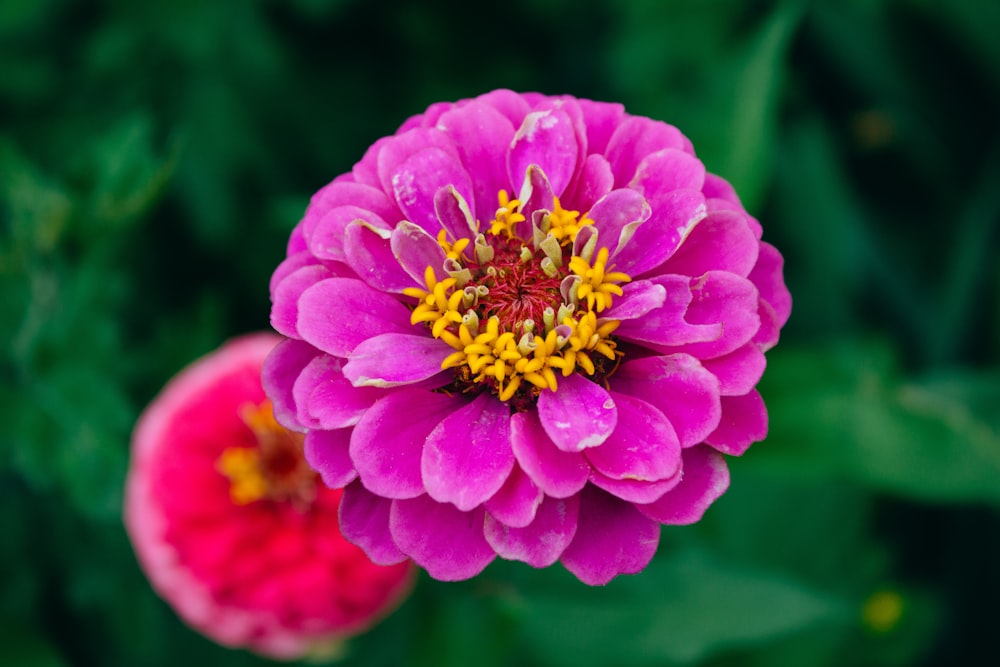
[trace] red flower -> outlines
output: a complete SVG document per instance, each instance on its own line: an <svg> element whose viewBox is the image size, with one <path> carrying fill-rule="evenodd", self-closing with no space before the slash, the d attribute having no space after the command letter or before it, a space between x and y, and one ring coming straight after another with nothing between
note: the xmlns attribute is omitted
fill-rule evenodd
<svg viewBox="0 0 1000 667"><path fill-rule="evenodd" d="M259 333L237 339L189 366L171 381L140 418L133 437L133 459L127 482L124 520L140 563L156 589L190 625L224 645L245 647L273 657L292 658L330 648L337 640L365 629L397 605L411 587L413 569L409 563L386 567L373 564L362 551L342 538L337 515L341 492L326 488L302 458L302 437L276 424L260 383L260 371L264 360L279 338Z"/></svg>

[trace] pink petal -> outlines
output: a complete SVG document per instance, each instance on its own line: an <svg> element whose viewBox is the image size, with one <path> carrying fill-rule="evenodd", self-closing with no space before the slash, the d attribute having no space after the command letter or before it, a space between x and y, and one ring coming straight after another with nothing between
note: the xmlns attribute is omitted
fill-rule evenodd
<svg viewBox="0 0 1000 667"><path fill-rule="evenodd" d="M430 149L434 149L454 158L459 157L454 144L447 136L436 129L424 127L401 132L385 140L377 153L377 176L382 192L390 194L394 194L394 178L414 155Z"/></svg>
<svg viewBox="0 0 1000 667"><path fill-rule="evenodd" d="M599 200L587 214L593 220L598 231L598 248L607 247L614 258L616 249L626 247L638 227L651 217L651 208L641 194L632 189L618 189L610 192ZM612 264L616 270L624 270L614 260Z"/></svg>
<svg viewBox="0 0 1000 667"><path fill-rule="evenodd" d="M665 299L662 306L648 312L640 317L622 320L615 335L627 340L638 341L655 350L668 351L673 346L703 341L715 341L723 336L723 326L718 323L703 325L689 323L685 318L693 297L689 278L685 276L666 275L657 277L648 282L664 287Z"/></svg>
<svg viewBox="0 0 1000 667"><path fill-rule="evenodd" d="M432 268L438 280L448 278L443 268L446 256L443 249L436 239L429 234L423 228L405 221L398 224L391 234L390 243L394 257L403 270L415 281L418 286L426 287L425 272L428 267Z"/></svg>
<svg viewBox="0 0 1000 667"><path fill-rule="evenodd" d="M666 290L662 285L643 280L628 283L622 286L623 292L622 296L615 299L612 307L603 314L604 318L622 321L639 318L664 305L666 298Z"/></svg>
<svg viewBox="0 0 1000 667"><path fill-rule="evenodd" d="M589 466L581 453L563 451L554 444L545 431L537 414L533 412L520 412L511 415L511 442L513 451L521 468L546 495L558 498L565 498L578 492L585 486L589 473Z"/></svg>
<svg viewBox="0 0 1000 667"><path fill-rule="evenodd" d="M404 389L392 392L369 409L353 429L350 446L350 455L365 487L371 492L388 498L401 499L415 497L425 492L421 474L421 458L427 437L443 419L462 405L461 400L446 394L419 389Z"/></svg>
<svg viewBox="0 0 1000 667"><path fill-rule="evenodd" d="M317 258L344 262L346 258L344 247L345 232L348 225L356 221L361 221L376 228L387 229L391 228L383 219L371 212L356 206L347 205L337 207L330 210L311 227L304 227L304 234L311 253Z"/></svg>
<svg viewBox="0 0 1000 667"><path fill-rule="evenodd" d="M400 220L402 216L398 208L381 188L359 182L348 182L336 180L321 189L312 197L303 222L304 227L311 229L315 222L329 211L340 206L355 206L370 212L390 225Z"/></svg>
<svg viewBox="0 0 1000 667"><path fill-rule="evenodd" d="M570 186L565 194L565 201L562 202L565 207L582 211L587 211L600 199L609 193L613 189L614 178L609 164L603 155L592 155L587 156L577 180Z"/></svg>
<svg viewBox="0 0 1000 667"><path fill-rule="evenodd" d="M531 523L535 517L536 511L543 498L543 493L519 467L515 464L507 480L498 492L486 502L485 507L488 513L486 521L493 519L507 526L516 527L523 527Z"/></svg>
<svg viewBox="0 0 1000 667"><path fill-rule="evenodd" d="M345 179L377 188L384 194L386 191L378 177L377 161L382 151L395 137L382 137L374 142L365 153L360 161L355 165L350 173L343 175ZM335 184L341 177L339 177L334 180Z"/></svg>
<svg viewBox="0 0 1000 667"><path fill-rule="evenodd" d="M692 299L684 318L693 325L722 326L722 335L712 341L694 342L683 345L679 350L701 358L712 358L730 353L751 340L760 327L760 318L758 314L758 295L756 287L748 280L727 272L711 271L698 278L692 279L691 286Z"/></svg>
<svg viewBox="0 0 1000 667"><path fill-rule="evenodd" d="M592 154L606 152L606 148L611 137L620 125L625 114L624 107L620 104L614 103L596 102L589 100L581 99L576 101L581 109L586 125L588 151Z"/></svg>
<svg viewBox="0 0 1000 667"><path fill-rule="evenodd" d="M555 445L564 452L576 452L602 444L612 433L617 423L617 410L613 400L606 390L577 372L567 377L559 379L558 389L554 391L542 391L538 399L537 407L542 426Z"/></svg>
<svg viewBox="0 0 1000 667"><path fill-rule="evenodd" d="M514 527L501 523L488 514L485 523L485 537L500 557L524 562L536 568L548 567L557 561L576 534L580 500L576 495L563 499L546 498L539 507L533 521L524 527Z"/></svg>
<svg viewBox="0 0 1000 667"><path fill-rule="evenodd" d="M756 240L759 242L762 236L763 229L758 220L751 215L750 216L741 205L731 203L723 199L713 198L703 191L706 196L706 206L709 213L725 211L736 212L745 216L748 225ZM706 174L706 183L708 178L712 174Z"/></svg>
<svg viewBox="0 0 1000 667"><path fill-rule="evenodd" d="M495 558L496 554L484 537L485 510L481 508L468 512L460 511L449 503L437 503L428 496L424 495L414 499L393 501L390 516L390 528L393 538L400 549L438 580L453 581L470 578L478 574Z"/></svg>
<svg viewBox="0 0 1000 667"><path fill-rule="evenodd" d="M293 393L298 411L298 420L309 428L336 429L353 426L374 402L386 394L386 390L369 387L354 387L343 374L344 359L327 355L320 355L312 360L299 375L293 387Z"/></svg>
<svg viewBox="0 0 1000 667"><path fill-rule="evenodd" d="M289 257L304 252L308 252L308 245L304 238L302 222L301 222L292 229L286 246L286 253Z"/></svg>
<svg viewBox="0 0 1000 667"><path fill-rule="evenodd" d="M399 206L408 220L421 227L434 236L441 227L434 206L434 195L442 188L451 187L458 191L464 198L471 198L473 190L471 178L456 156L438 148L428 148L414 154L392 173L392 191Z"/></svg>
<svg viewBox="0 0 1000 667"><path fill-rule="evenodd" d="M514 466L514 457L510 443L510 407L484 392L474 400L443 419L429 435L422 455L421 468L424 485L431 498L443 503L453 503L459 510L466 511L479 506L500 490Z"/></svg>
<svg viewBox="0 0 1000 667"><path fill-rule="evenodd" d="M638 116L632 116L626 118L615 130L609 140L605 154L612 166L616 187L623 187L632 180L640 163L646 156L667 148L675 148L693 154L690 143L677 128L665 123Z"/></svg>
<svg viewBox="0 0 1000 667"><path fill-rule="evenodd" d="M666 272L694 276L699 276L710 270L726 271L741 276L747 276L757 261L759 245L749 225L745 214L731 211L717 211L709 214L705 219L698 223L674 254L668 260L662 269Z"/></svg>
<svg viewBox="0 0 1000 667"><path fill-rule="evenodd" d="M762 376L766 365L765 355L757 344L751 342L726 355L719 357L702 361L702 365L709 371L718 378L720 385L720 393L724 396L743 395L754 389Z"/></svg>
<svg viewBox="0 0 1000 667"><path fill-rule="evenodd" d="M563 110L554 109L545 111L535 111L525 116L513 139L507 158L508 176L511 183L520 183L530 164L539 166L549 179L554 195L561 196L575 171L579 148L572 121Z"/></svg>
<svg viewBox="0 0 1000 667"><path fill-rule="evenodd" d="M306 460L313 469L319 472L324 484L331 488L342 488L357 478L358 474L354 467L348 452L348 448L351 436L351 428L332 430L312 430L306 434L304 445L304 453Z"/></svg>
<svg viewBox="0 0 1000 667"><path fill-rule="evenodd" d="M367 386L385 388L417 383L431 378L442 373L441 364L454 350L444 342L427 336L402 333L385 333L365 340L358 344L350 354L347 364L343 368L343 374L355 387Z"/></svg>
<svg viewBox="0 0 1000 667"><path fill-rule="evenodd" d="M381 189L358 183L335 180L316 193L312 198L303 219L297 229L303 243L310 241L317 232L317 228L326 216L335 209L345 207L352 207L363 212L357 218L383 221L381 226L389 227L403 217L398 208ZM336 256L340 256L343 247L342 240L337 237L335 229L328 229L324 233L328 242L338 249L332 253ZM345 225L350 221L341 221ZM333 220L323 224L331 224Z"/></svg>
<svg viewBox="0 0 1000 667"><path fill-rule="evenodd" d="M690 232L707 214L703 194L694 190L676 190L655 198L650 195L647 199L652 211L648 219L636 229L631 241L623 247L619 247L611 258L618 271L622 271L635 278L660 266L674 253Z"/></svg>
<svg viewBox="0 0 1000 667"><path fill-rule="evenodd" d="M293 395L293 388L295 380L302 371L320 352L307 343L292 339L286 339L276 345L264 361L261 377L264 390L272 402L272 407L276 420L285 427L295 431L305 431L305 427L297 419L297 408Z"/></svg>
<svg viewBox="0 0 1000 667"><path fill-rule="evenodd" d="M636 508L650 518L661 523L673 525L687 525L699 521L709 506L726 491L729 485L729 471L723 456L708 446L698 446L685 450L683 454L683 477L680 483L655 502L647 505L636 504Z"/></svg>
<svg viewBox="0 0 1000 667"><path fill-rule="evenodd" d="M757 286L761 297L771 305L777 317L777 327L782 328L789 318L792 304L791 296L783 278L783 270L784 260L778 250L766 242L760 242L758 261L749 275L750 280Z"/></svg>
<svg viewBox="0 0 1000 667"><path fill-rule="evenodd" d="M487 104L503 114L515 127L520 126L522 120L531 109L530 105L526 102L522 95L507 89L498 89L477 97L477 101Z"/></svg>
<svg viewBox="0 0 1000 667"><path fill-rule="evenodd" d="M589 152L587 142L587 130L582 108L578 103L577 98L567 95L544 98L533 105L534 111L558 111L568 116L572 125L580 155L577 162L577 167L582 166L583 159Z"/></svg>
<svg viewBox="0 0 1000 667"><path fill-rule="evenodd" d="M473 239L477 232L476 222L467 202L460 192L453 187L449 186L439 190L435 195L434 200L435 211L440 224L448 233L451 240L466 238Z"/></svg>
<svg viewBox="0 0 1000 667"><path fill-rule="evenodd" d="M532 238L532 223L535 211L542 210L551 211L554 207L554 193L547 176L538 165L530 165L527 169L518 197L522 204L520 211L525 216L525 220L518 224L515 229L515 233L521 238Z"/></svg>
<svg viewBox="0 0 1000 667"><path fill-rule="evenodd" d="M370 227L359 223L353 223L347 226L345 234L345 260L358 277L370 286L380 291L399 294L407 287L423 286L423 282L417 283L399 264L392 250L388 232L379 233Z"/></svg>
<svg viewBox="0 0 1000 667"><path fill-rule="evenodd" d="M618 411L618 421L615 429L603 444L585 451L584 455L593 467L605 476L618 480L655 481L671 478L678 472L680 464L680 443L670 422L662 412L648 402L628 395L615 392L612 396Z"/></svg>
<svg viewBox="0 0 1000 667"><path fill-rule="evenodd" d="M335 275L328 267L321 264L312 264L302 267L287 276L277 284L272 292L272 308L270 318L270 323L275 330L284 335L295 338L300 338L297 328L297 323L299 316L299 299L303 291L321 281Z"/></svg>
<svg viewBox="0 0 1000 667"><path fill-rule="evenodd" d="M679 189L701 190L705 181L706 171L702 162L688 152L674 148L667 148L646 156L639 165L635 174L629 185L643 193L661 193Z"/></svg>
<svg viewBox="0 0 1000 667"><path fill-rule="evenodd" d="M439 118L442 114L462 103L438 102L430 105L423 113L412 116L405 121L397 131L397 134L401 134L415 128L433 128Z"/></svg>
<svg viewBox="0 0 1000 667"><path fill-rule="evenodd" d="M659 542L660 528L656 522L644 516L631 504L612 497L600 491L588 488L582 494L576 533L572 541L562 554L561 560L564 566L584 583L591 585L604 585L620 574L631 574L643 570L654 555Z"/></svg>
<svg viewBox="0 0 1000 667"><path fill-rule="evenodd" d="M743 454L753 442L762 440L766 437L768 428L768 418L766 408L758 391L754 390L743 396L722 396L722 417L719 427L706 438L706 443L723 453L735 456Z"/></svg>
<svg viewBox="0 0 1000 667"><path fill-rule="evenodd" d="M497 194L502 188L512 193L512 187L520 184L511 183L507 173L505 157L515 133L514 125L502 114L490 105L475 100L462 107L451 110L439 117L437 127L445 132L453 142L467 171L476 175L473 185L475 196L468 199L477 219L484 223L493 219L497 205Z"/></svg>
<svg viewBox="0 0 1000 667"><path fill-rule="evenodd" d="M642 398L660 410L675 428L681 447L689 447L701 442L716 429L721 418L719 380L692 356L684 354L669 355L628 360L621 365L611 380L614 390Z"/></svg>
<svg viewBox="0 0 1000 667"><path fill-rule="evenodd" d="M340 530L345 539L360 547L373 562L380 565L391 565L405 561L407 557L397 546L390 532L390 512L392 501L369 492L363 488L359 482L355 481L344 489L339 508L339 515Z"/></svg>
<svg viewBox="0 0 1000 667"><path fill-rule="evenodd" d="M742 210L743 206L735 190L730 183L721 177L714 174L708 173L706 176L703 192L707 198L721 199L729 203L732 210Z"/></svg>
<svg viewBox="0 0 1000 667"><path fill-rule="evenodd" d="M657 500L665 493L676 486L681 478L681 469L677 470L674 476L662 480L648 481L629 479L618 479L607 476L595 469L591 469L589 477L592 486L599 488L622 500L637 503L651 503Z"/></svg>
<svg viewBox="0 0 1000 667"><path fill-rule="evenodd" d="M360 342L377 335L390 332L407 333L415 330L410 323L410 311L402 304L391 296L376 290L359 280L344 278L330 278L315 284L304 291L299 300L299 320L297 324L299 332L305 340L321 350L340 357L347 357Z"/></svg>
<svg viewBox="0 0 1000 667"><path fill-rule="evenodd" d="M273 299L275 290L280 283L282 281L296 271L306 266L315 265L322 265L322 263L314 257L306 250L301 250L294 253L290 253L279 265L274 271L269 282L269 293Z"/></svg>
<svg viewBox="0 0 1000 667"><path fill-rule="evenodd" d="M759 347L763 353L772 348L778 342L780 335L779 317L772 306L767 301L760 299L758 305L758 314L761 322L760 327L750 342Z"/></svg>

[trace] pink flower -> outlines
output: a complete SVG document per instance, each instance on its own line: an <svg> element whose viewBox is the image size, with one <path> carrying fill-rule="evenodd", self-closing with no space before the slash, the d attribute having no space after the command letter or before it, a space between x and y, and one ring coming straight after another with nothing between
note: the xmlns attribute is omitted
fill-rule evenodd
<svg viewBox="0 0 1000 667"><path fill-rule="evenodd" d="M384 568L371 562L361 550L342 538L336 516L342 493L317 483L316 474L302 460L302 437L276 424L260 383L260 366L279 338L267 333L239 338L191 365L172 380L142 415L134 433L132 462L127 481L124 520L140 563L155 587L185 621L221 644L248 648L272 657L291 658L334 650L337 640L365 629L396 606L411 587L413 570L407 563Z"/></svg>
<svg viewBox="0 0 1000 667"><path fill-rule="evenodd" d="M287 338L265 362L264 383L282 424L305 434L306 457L330 487L345 487L341 515L343 533L383 564L411 558L438 579L472 578L498 555L543 567L559 561L585 583L598 584L645 567L656 550L661 525L694 523L729 484L724 454L739 455L767 433L767 412L755 387L791 308L778 250L760 240L762 227L743 208L728 182L705 171L687 139L672 125L626 114L620 105L498 90L472 100L436 104L372 146L355 168L318 191L290 239L287 258L272 276L272 325Z"/></svg>

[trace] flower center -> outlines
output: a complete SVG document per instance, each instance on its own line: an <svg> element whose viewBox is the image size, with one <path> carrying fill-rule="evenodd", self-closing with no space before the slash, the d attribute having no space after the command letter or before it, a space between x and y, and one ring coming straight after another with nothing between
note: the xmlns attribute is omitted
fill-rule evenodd
<svg viewBox="0 0 1000 667"><path fill-rule="evenodd" d="M257 442L257 447L234 446L224 450L217 461L216 468L230 480L230 497L235 504L244 505L264 499L282 502L288 501L305 508L315 499L317 475L308 465L303 454L303 435L286 430L275 421L270 401L266 400L258 406L247 404L241 411L241 418L254 434Z"/></svg>
<svg viewBox="0 0 1000 667"><path fill-rule="evenodd" d="M469 282L466 286L481 287L478 310L481 318L497 317L504 330L518 331L523 330L524 321L542 322L547 308L560 299L560 277L547 275L536 261L523 261L521 250L523 244L517 237L505 240L498 240L494 246L494 257L486 271Z"/></svg>
<svg viewBox="0 0 1000 667"><path fill-rule="evenodd" d="M596 235L590 233L584 243L579 232L594 222L576 211L564 210L556 197L552 211L536 212L530 224L521 212L521 202L501 191L498 196L499 207L487 233L450 241L443 229L437 238L447 257L444 269L449 277L441 280L432 266L425 268L425 288L407 288L403 293L418 300L411 316L411 323L428 325L433 336L446 342L456 351L443 361L442 368L455 368L455 381L445 389L460 392L489 390L518 411L531 407L542 390L558 390L558 375L566 377L579 370L597 382L603 382L614 370L622 354L612 336L620 321L598 315L612 306L613 297L622 295L621 283L629 282L631 277L608 266L608 248L596 250Z"/></svg>

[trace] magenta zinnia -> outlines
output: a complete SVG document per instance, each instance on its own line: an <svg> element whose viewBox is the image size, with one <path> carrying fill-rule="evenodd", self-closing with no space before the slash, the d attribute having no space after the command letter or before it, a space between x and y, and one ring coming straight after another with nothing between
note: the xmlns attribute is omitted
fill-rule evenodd
<svg viewBox="0 0 1000 667"><path fill-rule="evenodd" d="M343 533L383 564L411 558L438 579L452 580L473 577L497 556L543 567L559 561L585 583L598 584L645 567L656 550L661 524L691 524L728 487L729 477L723 454L739 455L767 433L766 409L755 387L791 308L778 251L760 240L761 229L724 180L707 172L684 135L668 124L626 114L620 105L500 90L463 102L436 104L372 146L360 163L317 193L289 241L288 256L272 277L272 325L287 338L266 361L263 379L280 421L305 435L306 458L331 487L345 487L340 513Z"/></svg>
<svg viewBox="0 0 1000 667"><path fill-rule="evenodd" d="M290 432L276 423L260 382L261 365L279 338L269 333L238 338L183 370L145 410L136 428L125 500L125 522L139 561L155 588L188 623L221 644L248 648L277 659L329 654L339 641L364 629L394 608L411 587L413 569L407 563L384 568L371 562L361 550L340 536L337 514L341 491L325 488L303 459L301 434Z"/></svg>

